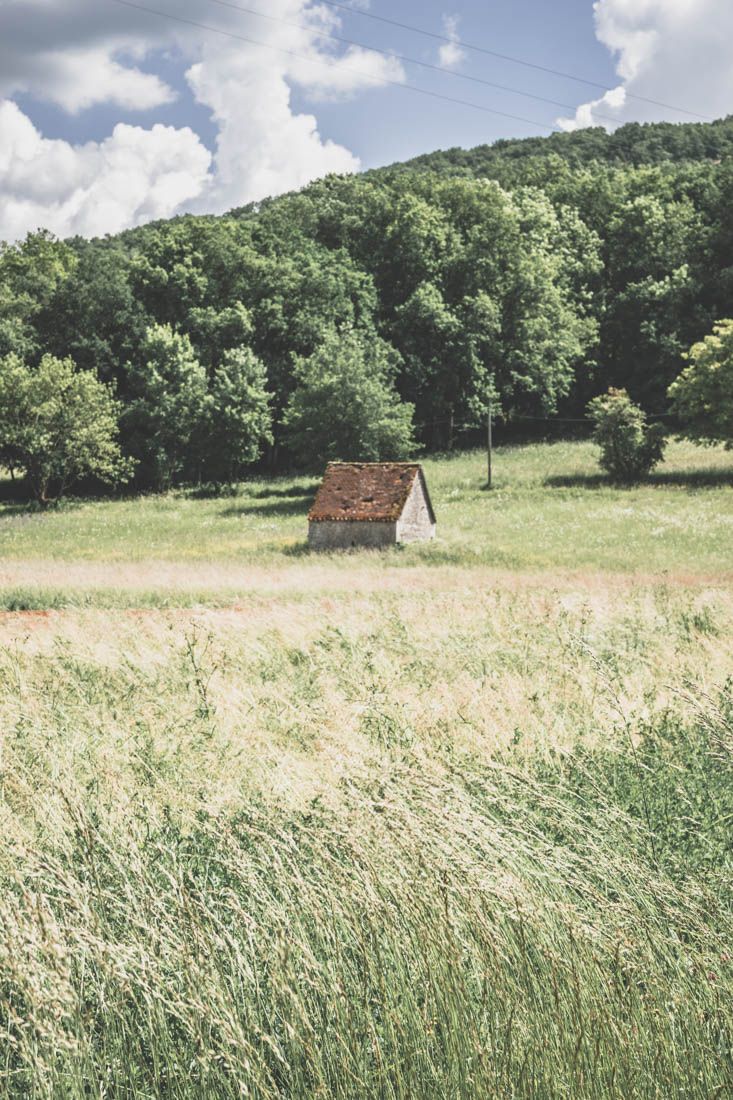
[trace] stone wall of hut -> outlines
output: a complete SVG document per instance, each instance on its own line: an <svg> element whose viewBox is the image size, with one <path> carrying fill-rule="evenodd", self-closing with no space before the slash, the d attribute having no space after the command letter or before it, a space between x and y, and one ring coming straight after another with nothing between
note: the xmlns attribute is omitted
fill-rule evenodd
<svg viewBox="0 0 733 1100"><path fill-rule="evenodd" d="M309 546L315 550L340 550L356 548L380 548L395 544L397 540L397 524L388 522L342 521L311 521L309 525Z"/></svg>
<svg viewBox="0 0 733 1100"><path fill-rule="evenodd" d="M435 537L436 530L430 512L421 479L417 477L397 525L396 537L398 542L409 542L427 540Z"/></svg>

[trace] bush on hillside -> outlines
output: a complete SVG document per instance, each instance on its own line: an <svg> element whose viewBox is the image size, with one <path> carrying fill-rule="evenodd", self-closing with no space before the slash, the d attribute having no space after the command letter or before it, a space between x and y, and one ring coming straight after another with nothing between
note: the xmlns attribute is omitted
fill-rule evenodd
<svg viewBox="0 0 733 1100"><path fill-rule="evenodd" d="M662 459L665 445L664 430L661 425L648 425L645 412L631 400L626 390L610 388L607 393L596 398L588 404L588 413L595 423L593 438L601 448L600 465L614 481L624 484L632 484L646 477Z"/></svg>

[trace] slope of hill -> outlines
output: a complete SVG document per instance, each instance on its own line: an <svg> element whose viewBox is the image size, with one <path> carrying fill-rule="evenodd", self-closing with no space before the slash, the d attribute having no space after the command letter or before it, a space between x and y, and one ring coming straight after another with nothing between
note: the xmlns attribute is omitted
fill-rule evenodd
<svg viewBox="0 0 733 1100"><path fill-rule="evenodd" d="M710 124L625 126L612 134L597 130L432 154L406 164L354 177L333 177L221 217L187 217L145 226L107 240L56 242L42 236L0 251L0 356L13 352L35 364L44 353L67 356L115 386L125 409L122 421L123 446L137 461L141 482L228 478L260 444L246 438L248 388L253 382L271 394L275 456L286 454L298 416L300 440L318 428L320 458L342 454L342 438L375 438L377 420L401 402L412 408L415 438L429 449L449 448L483 423L489 399L507 418L582 417L589 398L611 386L623 387L655 415L667 412L667 389L684 365L686 351L733 308L733 117ZM158 421L164 402L149 386L153 326L165 326L152 342L168 359L169 387L177 370L194 377L209 419L190 407L172 429ZM240 394L238 436L231 431L232 393ZM366 411L365 389L371 386L376 402ZM150 442L165 437L174 456ZM393 434L388 449L408 446Z"/></svg>
<svg viewBox="0 0 733 1100"><path fill-rule="evenodd" d="M467 150L459 147L426 154L392 167L389 171L410 170L428 171L451 175L490 176L501 165L551 156L560 157L576 167L595 161L619 167L709 161L717 162L733 157L733 115L708 123L629 123L612 132L600 127L585 129L570 133L555 133L549 136L499 141Z"/></svg>

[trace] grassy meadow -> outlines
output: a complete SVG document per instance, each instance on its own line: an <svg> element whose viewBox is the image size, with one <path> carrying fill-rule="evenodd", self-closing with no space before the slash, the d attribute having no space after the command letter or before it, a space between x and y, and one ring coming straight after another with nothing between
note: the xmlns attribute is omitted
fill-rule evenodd
<svg viewBox="0 0 733 1100"><path fill-rule="evenodd" d="M0 503L0 606L8 610L95 605L116 607L222 605L291 587L300 591L315 586L403 584L399 570L416 568L509 573L583 572L710 577L733 574L733 455L721 448L701 448L685 443L671 443L665 463L647 484L629 489L612 488L598 473L596 449L589 443L568 442L503 448L496 453L494 491L485 492L485 454L473 452L429 460L424 463L439 522L439 537L434 543L378 554L326 559L308 554L306 516L318 482L308 477L252 480L225 496L211 497L190 492L116 500L70 501L44 513L18 503Z"/></svg>
<svg viewBox="0 0 733 1100"><path fill-rule="evenodd" d="M440 528L435 545L312 557L303 543L313 480L255 480L227 497L78 501L45 513L0 506L0 1096L62 1100L88 1097L445 1100L500 1098L707 1100L733 1093L733 454L676 443L651 483L617 490L598 477L594 449L582 442L499 449L494 492L486 493L483 455L465 454L425 462Z"/></svg>

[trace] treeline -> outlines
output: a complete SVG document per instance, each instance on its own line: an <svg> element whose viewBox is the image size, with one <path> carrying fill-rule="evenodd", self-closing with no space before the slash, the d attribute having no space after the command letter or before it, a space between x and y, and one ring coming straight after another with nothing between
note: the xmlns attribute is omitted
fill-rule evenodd
<svg viewBox="0 0 733 1100"><path fill-rule="evenodd" d="M649 412L665 412L668 388L684 367L684 353L733 310L733 119L709 125L624 127L611 136L598 130L434 155L407 166L346 178L328 178L301 191L217 218L187 217L98 240L57 241L42 232L0 252L0 371L26 369L31 382L41 363L69 360L114 391L122 449L139 486L234 479L262 455L270 463L318 464L331 456L374 458L407 454L415 440L427 448L451 447L460 428L483 422L489 401L505 416L582 416L590 398L613 387L623 388ZM0 413L0 447L12 466L12 446Z"/></svg>
<svg viewBox="0 0 733 1100"><path fill-rule="evenodd" d="M551 156L562 159L576 167L595 161L619 167L649 165L689 161L719 161L733 155L733 122L730 117L710 123L656 123L652 124L630 123L610 132L600 127L584 129L568 133L557 132L545 137L500 140L490 145L482 145L469 150L457 148L426 154L392 167L391 171L420 169L453 175L479 176L500 174L506 181L529 160Z"/></svg>

